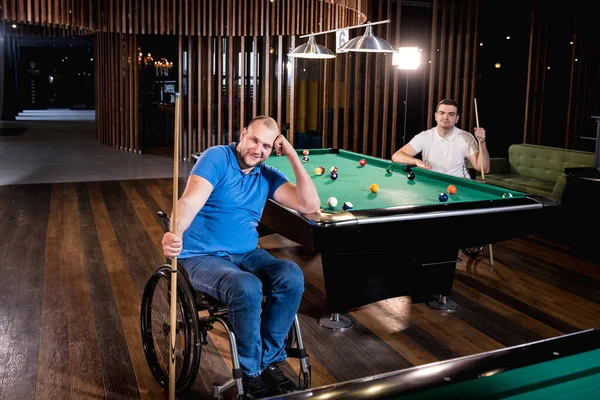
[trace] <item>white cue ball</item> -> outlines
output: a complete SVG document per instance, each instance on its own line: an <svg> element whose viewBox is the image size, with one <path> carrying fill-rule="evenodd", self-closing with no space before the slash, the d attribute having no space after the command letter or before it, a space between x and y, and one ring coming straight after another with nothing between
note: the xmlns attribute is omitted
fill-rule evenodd
<svg viewBox="0 0 600 400"><path fill-rule="evenodd" d="M334 197L330 197L327 201L327 202L330 207L335 208L337 206L338 202L338 200Z"/></svg>

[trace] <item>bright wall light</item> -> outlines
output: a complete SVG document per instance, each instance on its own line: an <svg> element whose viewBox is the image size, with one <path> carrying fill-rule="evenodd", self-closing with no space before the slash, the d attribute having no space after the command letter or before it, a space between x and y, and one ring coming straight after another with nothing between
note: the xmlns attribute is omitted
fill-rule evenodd
<svg viewBox="0 0 600 400"><path fill-rule="evenodd" d="M418 47L400 47L398 51L393 53L392 65L397 66L398 69L411 70L415 70L419 67L420 63L420 53Z"/></svg>

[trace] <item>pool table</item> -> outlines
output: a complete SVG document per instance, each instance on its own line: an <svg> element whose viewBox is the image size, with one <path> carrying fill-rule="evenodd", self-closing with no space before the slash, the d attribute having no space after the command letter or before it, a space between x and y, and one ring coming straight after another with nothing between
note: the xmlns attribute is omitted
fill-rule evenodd
<svg viewBox="0 0 600 400"><path fill-rule="evenodd" d="M466 399L598 399L600 391L600 329L589 329L531 343L414 367L390 373L364 378L282 396L286 399L390 399L405 400Z"/></svg>
<svg viewBox="0 0 600 400"><path fill-rule="evenodd" d="M277 233L302 245L310 251L321 253L327 305L332 315L348 312L353 308L388 298L411 295L414 302L431 300L432 296L449 296L451 292L459 249L493 243L538 232L552 222L560 203L551 199L534 196L468 179L464 179L339 149L309 149L308 160L302 162L315 184L320 196L322 211L315 215L302 215L273 201L268 201L261 219L261 228ZM287 157L272 155L265 162L284 172L293 183L295 178ZM448 194L448 200L442 203L437 196L442 192L446 192L449 185L456 186L456 194ZM329 207L327 200L332 196L338 199L337 207ZM330 178L330 169L334 166L338 168L338 179ZM341 207L346 202L352 202L353 208L345 210ZM318 175L314 169L323 166L326 173ZM379 185L377 193L369 190L372 183ZM297 156L302 159L304 149L297 149ZM406 178L410 169L414 174L414 180ZM363 165L359 164L362 158L367 162Z"/></svg>

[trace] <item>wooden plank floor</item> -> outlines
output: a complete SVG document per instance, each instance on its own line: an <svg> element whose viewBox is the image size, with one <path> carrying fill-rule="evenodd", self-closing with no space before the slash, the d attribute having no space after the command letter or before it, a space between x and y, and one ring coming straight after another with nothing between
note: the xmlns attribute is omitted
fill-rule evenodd
<svg viewBox="0 0 600 400"><path fill-rule="evenodd" d="M144 285L157 267L163 263L160 247L163 226L155 214L159 210L170 211L172 181L168 178L101 182L0 186L0 268L2 280L0 294L0 399L164 399L169 395L154 382L146 363L140 339L140 303ZM260 238L261 245L277 256L295 261L302 267L306 278L305 292L299 313L304 340L311 357L314 387L524 343L600 326L600 266L572 255L569 247L535 236L494 244L495 268L490 268L488 257L468 258L461 253L452 298L461 305L455 313L440 313L422 303L412 304L409 297L386 300L357 309L349 314L355 326L346 332L326 331L315 321L326 313L323 279L319 257L277 234ZM230 367L228 343L224 331L215 328L203 349L200 373L191 391L180 398L207 398L213 381L225 381ZM298 370L298 364L291 360L285 370L291 375Z"/></svg>

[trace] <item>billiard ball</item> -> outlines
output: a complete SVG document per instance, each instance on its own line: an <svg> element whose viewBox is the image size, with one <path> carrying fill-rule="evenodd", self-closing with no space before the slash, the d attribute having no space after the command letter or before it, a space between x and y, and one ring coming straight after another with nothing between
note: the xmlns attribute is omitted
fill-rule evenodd
<svg viewBox="0 0 600 400"><path fill-rule="evenodd" d="M338 168L336 166L332 166L330 169L330 172L336 172L336 173L338 172Z"/></svg>
<svg viewBox="0 0 600 400"><path fill-rule="evenodd" d="M360 166L362 166L366 165L366 161L364 158L359 161Z"/></svg>
<svg viewBox="0 0 600 400"><path fill-rule="evenodd" d="M310 150L307 149L303 150L303 154L304 156L308 156L309 155L309 151Z"/></svg>
<svg viewBox="0 0 600 400"><path fill-rule="evenodd" d="M343 207L342 207L344 211L346 211L353 208L353 206L351 202L344 202Z"/></svg>
<svg viewBox="0 0 600 400"><path fill-rule="evenodd" d="M332 180L336 180L338 177L338 176L337 172L334 171L330 173L330 177Z"/></svg>
<svg viewBox="0 0 600 400"><path fill-rule="evenodd" d="M457 190L457 188L453 185L449 185L447 188L448 193L451 194L455 194Z"/></svg>
<svg viewBox="0 0 600 400"><path fill-rule="evenodd" d="M338 202L337 198L333 197L330 197L327 201L329 207L334 208L337 206Z"/></svg>
<svg viewBox="0 0 600 400"><path fill-rule="evenodd" d="M370 185L370 191L374 193L377 193L379 188L378 184L374 183Z"/></svg>
<svg viewBox="0 0 600 400"><path fill-rule="evenodd" d="M302 161L304 162L308 162L309 161L309 157L305 155L305 156L302 157Z"/></svg>
<svg viewBox="0 0 600 400"><path fill-rule="evenodd" d="M414 180L415 178L415 174L413 173L415 172L409 171L407 175L407 178L410 180Z"/></svg>
<svg viewBox="0 0 600 400"><path fill-rule="evenodd" d="M441 202L446 202L448 199L448 195L446 193L442 192L441 192L438 197L438 200Z"/></svg>
<svg viewBox="0 0 600 400"><path fill-rule="evenodd" d="M386 168L386 173L391 174L393 172L393 168L391 165Z"/></svg>
<svg viewBox="0 0 600 400"><path fill-rule="evenodd" d="M322 175L323 173L323 169L320 167L318 167L314 169L314 174L317 175Z"/></svg>
<svg viewBox="0 0 600 400"><path fill-rule="evenodd" d="M504 192L506 193L503 193L502 198L511 198L513 197L512 193L508 192Z"/></svg>

